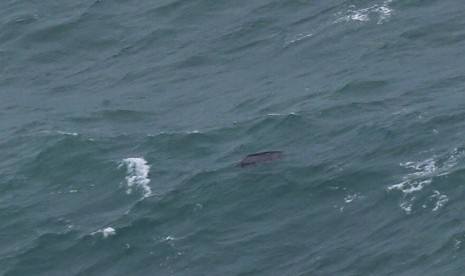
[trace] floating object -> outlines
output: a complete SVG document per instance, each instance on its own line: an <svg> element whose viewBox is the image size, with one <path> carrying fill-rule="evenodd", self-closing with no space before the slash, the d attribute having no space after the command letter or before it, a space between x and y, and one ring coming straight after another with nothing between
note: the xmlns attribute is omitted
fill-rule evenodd
<svg viewBox="0 0 465 276"><path fill-rule="evenodd" d="M236 167L244 167L257 164L273 162L273 161L277 161L282 159L283 153L282 151L265 151L267 152L262 152L248 155L241 160L242 161L238 163L237 162Z"/></svg>

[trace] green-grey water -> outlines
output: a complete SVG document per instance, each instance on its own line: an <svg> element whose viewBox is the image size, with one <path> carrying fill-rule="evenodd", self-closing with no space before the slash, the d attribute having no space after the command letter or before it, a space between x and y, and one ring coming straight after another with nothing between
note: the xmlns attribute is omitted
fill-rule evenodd
<svg viewBox="0 0 465 276"><path fill-rule="evenodd" d="M123 1L119 0L39 1L9 0L0 2L0 244L0 275L463 275L465 254L465 16L465 6L459 0L291 0L223 1L195 0ZM248 154L274 150L284 151L282 161L241 168L234 165Z"/></svg>

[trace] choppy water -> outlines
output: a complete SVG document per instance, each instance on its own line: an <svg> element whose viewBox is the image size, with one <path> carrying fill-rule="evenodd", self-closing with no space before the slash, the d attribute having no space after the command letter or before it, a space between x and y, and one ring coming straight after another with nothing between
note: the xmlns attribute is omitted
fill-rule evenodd
<svg viewBox="0 0 465 276"><path fill-rule="evenodd" d="M41 1L8 0L0 2L0 264L0 274L7 275L463 275L465 252L465 5L459 0L332 0L328 1L294 0L221 1L199 0L119 1L115 0ZM283 150L285 158L278 162L243 168L233 166L245 155L266 150Z"/></svg>

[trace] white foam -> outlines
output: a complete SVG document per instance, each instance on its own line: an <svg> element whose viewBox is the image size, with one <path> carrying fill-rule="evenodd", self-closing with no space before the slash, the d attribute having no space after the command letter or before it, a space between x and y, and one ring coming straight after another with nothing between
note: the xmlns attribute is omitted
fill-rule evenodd
<svg viewBox="0 0 465 276"><path fill-rule="evenodd" d="M195 134L202 133L198 130L195 130L195 129L191 131L186 131L186 134Z"/></svg>
<svg viewBox="0 0 465 276"><path fill-rule="evenodd" d="M358 8L354 5L349 6L349 10L347 10L343 15L341 11L335 15L339 17L333 22L336 23L354 21L366 22L370 20L370 16L373 15L377 16L378 20L377 19L377 24L381 24L388 20L392 15L394 11L390 6L393 0L385 0L380 4L376 4L366 8L356 9Z"/></svg>
<svg viewBox="0 0 465 276"><path fill-rule="evenodd" d="M387 190L400 190L403 194L404 200L408 200L409 202L403 202L400 207L405 210L407 214L411 213L415 198L414 194L421 193L432 193L429 197L428 202L435 202L432 211L436 211L443 207L449 200L447 196L429 188L425 188L432 186L434 178L446 175L453 172L453 168L457 165L459 161L465 157L465 150L457 148L454 148L452 151L442 156L435 156L422 161L415 162L411 161L402 163L399 165L411 171L403 177L402 182L388 186ZM431 204L422 203L423 209Z"/></svg>
<svg viewBox="0 0 465 276"><path fill-rule="evenodd" d="M286 46L285 47L302 40L312 37L314 35L311 33L300 33L296 35L295 38L292 39L286 42L284 46Z"/></svg>
<svg viewBox="0 0 465 276"><path fill-rule="evenodd" d="M400 166L414 171L403 177L403 182L389 186L387 190L400 190L405 194L409 194L420 191L427 185L431 184L432 180L439 168L435 159L431 158L418 162L410 162L412 161L401 163Z"/></svg>
<svg viewBox="0 0 465 276"><path fill-rule="evenodd" d="M104 229L103 228L102 233L104 238L107 238L108 236L115 235L116 233L115 229L111 227L108 227Z"/></svg>
<svg viewBox="0 0 465 276"><path fill-rule="evenodd" d="M412 205L414 204L407 202L405 202L405 201L401 203L400 206L406 213L407 214L411 214L412 210Z"/></svg>
<svg viewBox="0 0 465 276"><path fill-rule="evenodd" d="M454 148L452 152L444 157L437 157L429 158L425 160L417 162L410 161L408 162L400 163L400 166L413 171L403 177L403 182L389 186L387 190L401 190L404 194L408 194L420 191L427 185L431 184L434 177L446 175L450 173L452 168L457 165L458 160L465 156L465 151L457 148Z"/></svg>
<svg viewBox="0 0 465 276"><path fill-rule="evenodd" d="M268 113L267 116L294 116L297 114L294 112L291 112L287 113Z"/></svg>
<svg viewBox="0 0 465 276"><path fill-rule="evenodd" d="M432 158L419 162L409 162L401 163L400 165L405 168L410 168L415 170L415 172L411 174L413 175L420 176L425 176L430 174L436 171L437 170L436 161Z"/></svg>
<svg viewBox="0 0 465 276"><path fill-rule="evenodd" d="M411 112L410 111L410 110L406 108L402 108L402 109L396 111L391 114L394 115L399 115L407 113Z"/></svg>
<svg viewBox="0 0 465 276"><path fill-rule="evenodd" d="M116 235L116 232L114 228L110 227L106 227L106 228L96 231L90 234L93 235L100 233L103 235L103 238L106 238L113 235Z"/></svg>
<svg viewBox="0 0 465 276"><path fill-rule="evenodd" d="M196 129L192 129L194 130L178 131L163 131L153 134L149 134L146 136L151 137L156 137L160 135L167 135L184 134L197 134L202 133L204 132Z"/></svg>
<svg viewBox="0 0 465 276"><path fill-rule="evenodd" d="M363 195L360 193L353 193L355 194L350 194L345 197L344 200L345 203L350 203L356 200L363 199Z"/></svg>
<svg viewBox="0 0 465 276"><path fill-rule="evenodd" d="M431 183L432 182L431 178L426 180L420 181L411 181L413 182L408 181L400 182L402 183L392 185L388 187L388 190L392 190L396 189L401 191L405 194L410 194L415 192L420 191L427 185Z"/></svg>
<svg viewBox="0 0 465 276"><path fill-rule="evenodd" d="M455 147L452 153L447 159L444 163L443 168L443 170L438 174L439 176L446 175L450 173L450 168L452 168L457 165L459 159L463 158L465 155L465 151L461 149Z"/></svg>
<svg viewBox="0 0 465 276"><path fill-rule="evenodd" d="M80 135L78 133L70 132L57 131L58 134L66 135L71 136L76 136Z"/></svg>
<svg viewBox="0 0 465 276"><path fill-rule="evenodd" d="M177 240L178 239L171 236L168 236L164 238L163 237L162 241L167 241L168 242Z"/></svg>
<svg viewBox="0 0 465 276"><path fill-rule="evenodd" d="M457 248L455 249L460 249L460 247L461 241L456 239L452 240L454 241L454 246Z"/></svg>
<svg viewBox="0 0 465 276"><path fill-rule="evenodd" d="M449 200L447 196L440 193L439 191L435 190L433 196L432 194L431 198L436 200L436 202L435 206L432 210L432 211L436 211L443 207L448 201Z"/></svg>
<svg viewBox="0 0 465 276"><path fill-rule="evenodd" d="M181 240L185 238L184 237L180 237L166 236L167 237L160 238L159 241L161 242L165 242L169 244L171 244L175 241Z"/></svg>
<svg viewBox="0 0 465 276"><path fill-rule="evenodd" d="M125 158L118 167L125 166L127 167L127 176L125 177L126 181L127 189L127 194L131 194L134 188L137 188L142 190L145 198L146 197L150 196L152 193L150 186L148 184L152 181L148 178L148 174L150 170L150 166L148 165L146 160L142 158Z"/></svg>

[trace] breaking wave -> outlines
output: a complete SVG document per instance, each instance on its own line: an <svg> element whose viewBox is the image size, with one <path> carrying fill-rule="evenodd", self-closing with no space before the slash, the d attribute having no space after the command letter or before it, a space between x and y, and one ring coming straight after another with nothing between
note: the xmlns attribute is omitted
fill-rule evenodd
<svg viewBox="0 0 465 276"><path fill-rule="evenodd" d="M126 184L127 188L126 193L131 194L134 189L142 190L144 197L148 197L152 194L152 190L148 184L152 181L148 178L148 174L150 170L150 166L148 165L146 160L142 158L126 158L120 163L119 168L125 165L127 169Z"/></svg>

